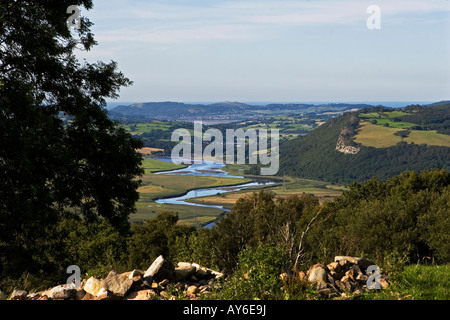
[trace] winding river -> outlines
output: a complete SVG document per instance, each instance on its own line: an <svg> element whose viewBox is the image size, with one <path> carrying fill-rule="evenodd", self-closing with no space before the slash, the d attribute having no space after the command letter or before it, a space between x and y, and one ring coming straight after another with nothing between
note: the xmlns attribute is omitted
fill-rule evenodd
<svg viewBox="0 0 450 320"><path fill-rule="evenodd" d="M233 191L237 191L261 185L274 184L274 182L267 179L258 179L251 182L233 186L204 188L192 190L186 193L185 195L166 198L156 200L155 202L161 204L177 204L206 207L220 209L224 211L229 211L231 210L218 205L213 205L201 204L185 201L188 199L199 197L215 195ZM185 175L208 176L218 177L245 178L241 176L230 175L222 169L226 164L222 164L208 161L203 161L200 163L194 163L185 168L168 171L158 172L155 174ZM172 162L171 158L157 158L155 159L168 162ZM210 228L215 225L213 221L203 227Z"/></svg>

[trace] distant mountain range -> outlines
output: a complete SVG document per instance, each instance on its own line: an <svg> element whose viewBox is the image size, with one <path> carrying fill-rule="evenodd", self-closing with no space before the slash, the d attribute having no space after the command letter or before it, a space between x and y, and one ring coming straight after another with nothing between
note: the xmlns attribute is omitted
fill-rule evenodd
<svg viewBox="0 0 450 320"><path fill-rule="evenodd" d="M144 119L169 120L191 121L194 120L231 120L254 119L270 116L292 114L311 113L334 112L343 112L348 110L365 108L372 106L367 104L348 104L344 103L326 104L279 104L253 105L237 102L221 102L209 104L189 104L178 102L168 102L158 102L136 103L128 105L120 105L113 108L108 112L111 117L119 119L125 117L136 117Z"/></svg>

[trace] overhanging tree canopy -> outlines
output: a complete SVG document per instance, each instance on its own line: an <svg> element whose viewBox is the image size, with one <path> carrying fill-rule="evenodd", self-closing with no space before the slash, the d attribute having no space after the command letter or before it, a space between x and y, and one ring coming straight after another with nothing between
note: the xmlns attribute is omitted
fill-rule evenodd
<svg viewBox="0 0 450 320"><path fill-rule="evenodd" d="M31 256L37 251L44 250L40 244L48 231L63 215L74 214L89 221L103 217L120 230L127 230L129 214L135 210L135 202L138 198L136 177L143 173L140 167L141 157L135 150L142 144L108 118L105 109L105 98L117 98L120 87L130 85L131 81L118 71L115 61L91 63L77 61L75 50L90 50L96 43L90 31L92 23L82 16L80 28L76 33L68 28L66 22L69 16L66 11L70 5L92 9L92 0L0 0L0 270L7 265L12 268L27 269L20 264L30 263Z"/></svg>

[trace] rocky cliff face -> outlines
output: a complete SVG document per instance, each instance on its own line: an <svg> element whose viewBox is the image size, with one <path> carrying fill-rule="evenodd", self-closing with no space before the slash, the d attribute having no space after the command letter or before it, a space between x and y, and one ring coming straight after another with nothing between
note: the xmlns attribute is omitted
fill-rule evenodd
<svg viewBox="0 0 450 320"><path fill-rule="evenodd" d="M357 154L360 150L360 148L355 146L351 146L347 141L346 136L348 136L348 129L344 128L341 132L341 133L337 141L336 148L336 150L345 154Z"/></svg>

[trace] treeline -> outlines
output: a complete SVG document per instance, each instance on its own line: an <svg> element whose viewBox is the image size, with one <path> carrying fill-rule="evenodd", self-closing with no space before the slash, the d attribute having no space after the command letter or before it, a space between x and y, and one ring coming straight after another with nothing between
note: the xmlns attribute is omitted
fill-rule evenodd
<svg viewBox="0 0 450 320"><path fill-rule="evenodd" d="M410 122L418 125L411 129L420 130L437 130L438 133L446 134L450 134L450 103L444 103L442 104L434 105L430 107L415 105L409 106L404 108L404 111L411 112L411 114L405 115L399 117L401 121Z"/></svg>
<svg viewBox="0 0 450 320"><path fill-rule="evenodd" d="M335 255L349 255L366 257L387 268L394 263L410 263L425 262L450 263L450 172L443 169L418 172L405 172L386 181L371 179L361 183L352 183L347 191L333 201L320 204L317 198L309 195L297 195L284 199L275 197L273 193L263 191L240 198L231 211L218 219L214 227L198 229L180 224L176 213L166 212L141 224L134 223L127 234L120 233L104 220L92 223L72 218L61 221L48 238L42 239L40 245L48 248L45 257L34 256L34 263L20 276L18 266L10 265L5 266L0 289L6 291L21 280L30 287L39 285L43 287L66 280L66 267L75 264L88 276L104 276L112 269L120 272L136 268L145 270L160 253L174 262L191 261L226 272L228 283L220 293L219 298L236 299L251 299L286 298L280 290L279 274L288 269L305 270L312 264L330 262ZM39 268L39 262L48 261L44 268Z"/></svg>
<svg viewBox="0 0 450 320"><path fill-rule="evenodd" d="M299 261L304 265L332 260L335 255L344 255L367 256L381 263L393 253L402 254L411 263L419 261L426 257L445 263L450 261L450 236L447 230L450 226L450 172L445 170L431 170L418 173L414 171L406 172L384 181L373 178L362 183L352 183L347 191L333 201L320 205L317 198L309 195L293 196L286 199L276 198L273 193L262 191L239 199L234 206L232 211L220 218L214 228L197 231L182 244L184 249L179 259L196 260L231 273L239 263L239 256L242 251L249 248L255 249L261 245L274 246L281 250L286 257L286 265L293 268L295 261ZM298 260L299 243L303 232L308 229L308 224L311 228L303 239L301 259Z"/></svg>
<svg viewBox="0 0 450 320"><path fill-rule="evenodd" d="M353 145L352 138L355 128L357 118L356 113L347 113L324 124L303 137L288 141L280 145L280 169L278 174L340 183L350 183L355 180L360 181L366 180L375 176L383 180L398 174L406 170L423 170L433 168L439 168L450 169L450 148L442 146L431 146L423 144L419 145L412 143L401 142L394 146L386 148L379 148L360 146L360 151L356 154L345 154L336 150L336 143L344 128L344 135L347 145Z"/></svg>

